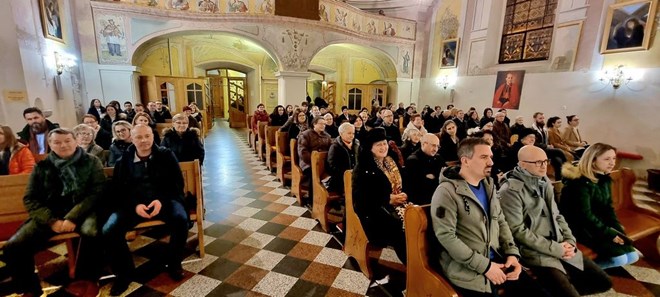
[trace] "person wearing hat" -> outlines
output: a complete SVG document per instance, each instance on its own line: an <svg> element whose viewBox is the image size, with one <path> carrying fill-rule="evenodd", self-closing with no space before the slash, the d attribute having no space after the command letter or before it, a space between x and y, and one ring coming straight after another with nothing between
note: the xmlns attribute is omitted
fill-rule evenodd
<svg viewBox="0 0 660 297"><path fill-rule="evenodd" d="M187 116L188 120L188 128L195 128L199 129L200 127L199 123L192 115L192 108L189 106L184 106L182 110L185 115Z"/></svg>
<svg viewBox="0 0 660 297"><path fill-rule="evenodd" d="M385 131L381 126L368 131L364 139L364 143L360 145L360 151L355 169L354 168L352 183L354 204L355 210L364 228L369 242L377 246L392 246L400 260L406 264L406 248L402 217L403 210L408 202L408 197L406 193L402 192L403 186L400 170L388 147L388 143Z"/></svg>

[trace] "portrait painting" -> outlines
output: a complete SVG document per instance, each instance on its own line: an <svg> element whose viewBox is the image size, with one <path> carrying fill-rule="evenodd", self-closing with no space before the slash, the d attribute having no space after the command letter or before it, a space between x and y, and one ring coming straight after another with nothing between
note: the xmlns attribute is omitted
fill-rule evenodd
<svg viewBox="0 0 660 297"><path fill-rule="evenodd" d="M601 46L601 53L609 53L639 50L648 50L656 12L657 1L653 0L636 0L632 1L610 5L607 12Z"/></svg>
<svg viewBox="0 0 660 297"><path fill-rule="evenodd" d="M197 2L198 10L201 12L211 13L215 13L218 12L218 5L216 0L202 0Z"/></svg>
<svg viewBox="0 0 660 297"><path fill-rule="evenodd" d="M64 43L63 32L62 8L63 8L61 0L39 0L40 9L42 26L44 37L50 39L58 41Z"/></svg>
<svg viewBox="0 0 660 297"><path fill-rule="evenodd" d="M498 109L502 108L515 110L519 109L522 89L525 74L525 70L519 70L517 71L499 71L497 74L495 89L492 106L494 109Z"/></svg>
<svg viewBox="0 0 660 297"><path fill-rule="evenodd" d="M453 39L447 39L442 42L442 47L440 55L441 56L440 63L440 68L453 68L457 67L458 50L459 42L458 37Z"/></svg>

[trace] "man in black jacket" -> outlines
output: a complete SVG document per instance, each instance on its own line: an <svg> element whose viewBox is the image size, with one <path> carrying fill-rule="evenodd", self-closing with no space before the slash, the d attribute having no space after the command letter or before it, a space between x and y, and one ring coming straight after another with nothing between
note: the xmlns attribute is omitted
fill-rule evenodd
<svg viewBox="0 0 660 297"><path fill-rule="evenodd" d="M439 139L435 134L427 133L421 138L421 148L409 156L405 163L405 169L406 177L403 184L404 188L404 192L408 194L409 201L418 205L423 205L431 203L431 198L439 183L439 176L441 169L446 165L443 159L437 154L439 147Z"/></svg>
<svg viewBox="0 0 660 297"><path fill-rule="evenodd" d="M382 126L385 130L388 142L391 140L395 142L398 146L402 146L402 140L401 133L398 126L394 125L394 116L391 110L383 110L381 115L383 120Z"/></svg>
<svg viewBox="0 0 660 297"><path fill-rule="evenodd" d="M339 136L334 139L329 150L327 160L327 171L331 175L328 190L344 194L344 186L343 175L346 170L352 170L356 164L359 147L359 141L355 137L355 129L353 125L349 123L344 123L340 125L338 130Z"/></svg>
<svg viewBox="0 0 660 297"><path fill-rule="evenodd" d="M134 126L131 132L132 145L125 152L114 168L112 189L124 191L115 193L119 207L111 215L102 230L113 271L117 277L110 293L114 296L119 295L127 289L135 268L128 247L124 238L127 231L133 228L137 224L143 221L158 219L165 222L170 232L169 248L164 258L168 267L168 273L173 280L178 281L183 278L181 263L188 230L188 214L184 206L184 181L177 159L169 149L154 145L153 133L150 127L142 124Z"/></svg>
<svg viewBox="0 0 660 297"><path fill-rule="evenodd" d="M59 127L59 124L53 123L46 119L42 111L36 107L30 107L24 110L23 115L27 123L21 131L16 134L19 136L19 141L27 145L34 156L43 155L50 152L47 136L49 132Z"/></svg>

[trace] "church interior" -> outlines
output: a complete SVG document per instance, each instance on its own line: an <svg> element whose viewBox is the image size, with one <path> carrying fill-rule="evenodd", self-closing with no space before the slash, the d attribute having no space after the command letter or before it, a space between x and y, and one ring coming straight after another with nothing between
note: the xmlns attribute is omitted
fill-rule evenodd
<svg viewBox="0 0 660 297"><path fill-rule="evenodd" d="M411 279L412 271L433 269L429 265L413 266L409 240L407 265L400 261L392 248L370 249L366 254L368 270L348 249L349 235L322 225L313 209L300 205L300 192L276 170L274 131L272 149L262 129L253 135L251 117L261 104L269 114L279 106L299 106L308 98L322 98L327 104L326 110L338 116L345 106L352 116L387 104L445 109L448 104L464 111L474 106L480 118L487 108L504 108L512 123L520 116L525 126L533 126L535 113L542 112L546 118L579 115L581 137L591 143L607 143L617 148L617 169L627 168L632 178L617 195L630 196L630 217L643 214L656 222L644 230L642 258L633 264L606 270L612 280L612 290L590 296L660 296L660 121L653 120L660 110L660 12L658 0L180 0L6 0L0 16L0 88L0 124L18 133L26 124L24 109L37 106L49 121L70 129L81 123L94 98L104 107L113 100L135 104L162 103L174 116L194 102L200 110L205 159L199 170L198 217L190 231L183 262L183 279L174 281L159 269L159 258L169 239L161 226L134 233L128 244L136 266L136 276L122 296L452 296L439 289L427 295L420 293L430 279ZM58 241L36 254L36 268L47 296L89 296L71 289L69 242ZM13 292L0 254L0 295L20 296ZM108 272L99 281L99 296L109 296L114 277ZM0 226L7 214L0 207ZM0 175L0 194L4 184Z"/></svg>

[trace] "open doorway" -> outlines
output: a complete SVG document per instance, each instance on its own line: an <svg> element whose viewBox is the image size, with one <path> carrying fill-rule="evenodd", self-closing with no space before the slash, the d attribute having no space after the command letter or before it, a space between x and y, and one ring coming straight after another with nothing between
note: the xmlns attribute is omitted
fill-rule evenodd
<svg viewBox="0 0 660 297"><path fill-rule="evenodd" d="M211 91L216 102L218 103L215 108L216 117L223 118L227 118L231 127L245 127L248 107L248 99L246 95L248 90L247 81L247 74L237 70L227 68L207 69L206 74L210 81Z"/></svg>

